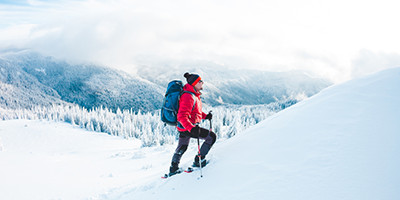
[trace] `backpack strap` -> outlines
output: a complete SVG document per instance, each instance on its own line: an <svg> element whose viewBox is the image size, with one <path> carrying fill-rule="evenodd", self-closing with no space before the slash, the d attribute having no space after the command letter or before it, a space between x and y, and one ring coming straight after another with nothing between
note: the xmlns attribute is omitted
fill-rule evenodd
<svg viewBox="0 0 400 200"><path fill-rule="evenodd" d="M196 98L194 93L187 91L184 90L182 93L183 95L183 93L187 93L191 94L194 100L194 105L193 103L192 111L193 111L197 102L197 98Z"/></svg>

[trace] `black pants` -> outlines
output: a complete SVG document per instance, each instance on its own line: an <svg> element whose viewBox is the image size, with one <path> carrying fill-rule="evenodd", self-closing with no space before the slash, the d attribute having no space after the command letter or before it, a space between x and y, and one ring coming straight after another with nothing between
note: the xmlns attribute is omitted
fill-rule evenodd
<svg viewBox="0 0 400 200"><path fill-rule="evenodd" d="M200 149L200 154L202 158L205 158L211 148L215 142L216 140L216 135L215 133L203 128L200 128L200 132L199 136L195 135L192 135L189 131L181 132L180 131L178 146L176 150L172 159L172 165L179 165L182 156L185 152L186 151L191 138L198 138L205 140L202 145Z"/></svg>

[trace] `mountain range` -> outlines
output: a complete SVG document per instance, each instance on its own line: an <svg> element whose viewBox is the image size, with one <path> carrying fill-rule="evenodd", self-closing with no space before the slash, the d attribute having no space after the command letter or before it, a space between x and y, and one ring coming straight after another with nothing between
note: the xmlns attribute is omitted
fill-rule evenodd
<svg viewBox="0 0 400 200"><path fill-rule="evenodd" d="M323 89L331 85L332 83L321 78L316 78L309 75L303 71L274 72L258 70L240 69L231 69L217 64L200 62L195 64L172 66L167 65L155 71L152 66L144 66L139 69L137 73L139 76L152 81L158 85L166 87L169 81L173 79L184 79L183 74L186 72L199 74L205 83L202 97L205 102L213 106L222 104L251 105L266 104L288 98L309 97L317 93Z"/></svg>
<svg viewBox="0 0 400 200"><path fill-rule="evenodd" d="M13 108L20 107L28 107L35 105L67 104L70 103L77 104L88 109L101 106L116 110L117 108L149 111L160 108L162 99L162 91L160 87L150 82L128 74L124 72L105 67L92 65L73 65L66 62L43 56L37 53L22 51L24 52L11 53L0 56L0 77L1 99L0 104L4 106Z"/></svg>
<svg viewBox="0 0 400 200"><path fill-rule="evenodd" d="M175 79L183 80L184 72L196 73L201 75L206 84L202 96L205 104L212 106L230 104L249 105L266 104L286 98L295 98L299 96L309 97L332 84L326 80L312 77L301 71L279 72L269 72L257 70L233 70L226 67L208 63L203 63L181 66L169 66L165 63L158 66L140 66L136 74L131 74L108 67L89 64L71 64L65 61L27 50L0 51L0 106L8 108L28 108L36 105L45 106L57 104L77 104L88 109L101 106L116 110L117 108L147 111L152 111L161 108L162 99L168 82Z"/></svg>
<svg viewBox="0 0 400 200"><path fill-rule="evenodd" d="M125 200L140 199L153 200L175 200L185 196L193 200L213 199L232 200L250 199L297 200L400 200L400 145L400 108L398 104L400 97L400 68L395 68L327 88L314 96L276 114L227 140L219 138L207 156L209 163L202 171L198 170L189 174L183 173L164 180L159 178L168 172L172 156L177 144L142 148L139 140L115 137L100 133L82 130L66 123L34 120L0 120L0 195L2 199L80 199ZM191 165L198 150L194 141L188 147L179 165L185 169Z"/></svg>

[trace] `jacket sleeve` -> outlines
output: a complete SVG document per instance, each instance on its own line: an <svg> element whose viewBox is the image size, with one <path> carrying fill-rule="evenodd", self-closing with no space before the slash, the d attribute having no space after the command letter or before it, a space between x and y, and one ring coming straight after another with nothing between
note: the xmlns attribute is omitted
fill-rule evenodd
<svg viewBox="0 0 400 200"><path fill-rule="evenodd" d="M191 131L192 127L196 127L190 122L189 117L191 115L192 107L193 109L194 100L191 94L187 93L183 93L180 100L179 104L179 108L177 116L177 121L181 123L181 124L186 130Z"/></svg>

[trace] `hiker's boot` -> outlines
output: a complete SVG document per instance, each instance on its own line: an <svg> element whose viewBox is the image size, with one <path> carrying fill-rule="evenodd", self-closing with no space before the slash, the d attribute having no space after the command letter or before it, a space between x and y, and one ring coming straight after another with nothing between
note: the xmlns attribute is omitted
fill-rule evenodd
<svg viewBox="0 0 400 200"><path fill-rule="evenodd" d="M199 156L195 156L194 162L193 163L193 167L200 167L200 165ZM205 156L201 156L201 167L205 167L207 164L207 159L206 161Z"/></svg>

